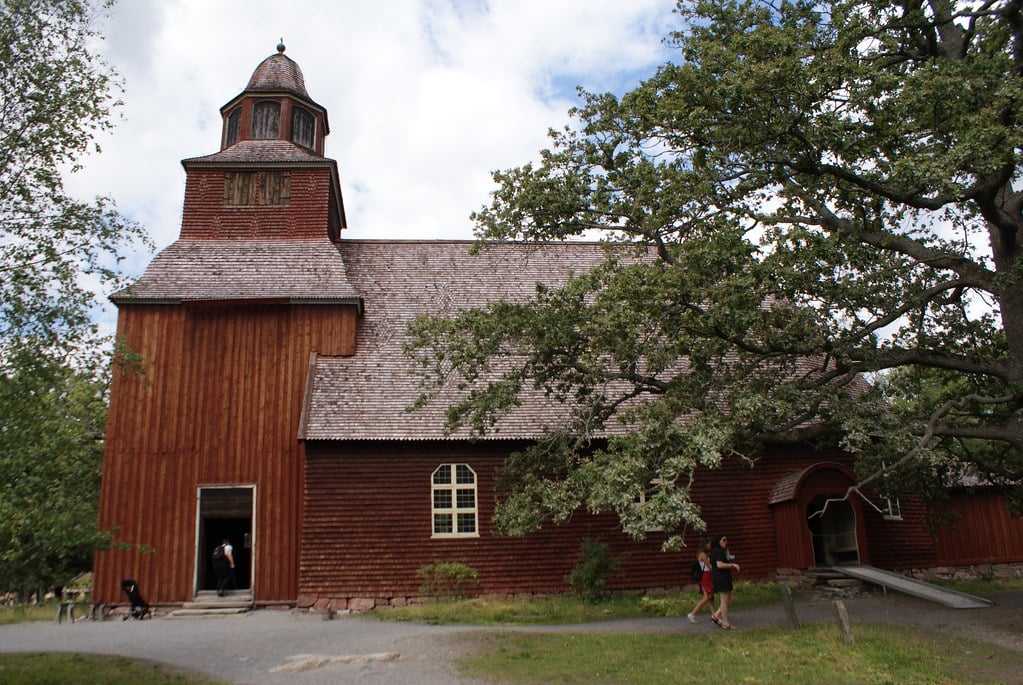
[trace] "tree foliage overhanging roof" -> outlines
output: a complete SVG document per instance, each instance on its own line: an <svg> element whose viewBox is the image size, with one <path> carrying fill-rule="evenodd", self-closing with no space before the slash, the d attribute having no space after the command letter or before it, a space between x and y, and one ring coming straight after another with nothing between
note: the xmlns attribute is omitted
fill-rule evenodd
<svg viewBox="0 0 1023 685"><path fill-rule="evenodd" d="M484 427L529 384L575 405L575 420L535 448L513 457L498 519L504 530L519 533L582 508L618 511L630 532L703 526L688 490L695 467L754 450L765 441L819 439L824 427L858 458L864 476L884 464L901 468L885 475L884 488L930 492L966 474L1013 485L1023 478L1023 262L1023 195L1020 191L1023 18L1020 2L755 1L711 0L678 4L682 29L671 37L678 57L625 95L583 93L571 127L554 132L540 162L497 173L492 202L474 215L480 240L549 241L599 233L611 242L638 243L657 252L656 261L614 260L559 292L539 291L535 302L417 322L412 353L421 361L425 394L441 382L470 382L477 392L451 412L452 421ZM589 428L624 417L636 426L629 435L594 451ZM873 389L850 402L847 382L859 374L876 380ZM519 361L497 378L486 373L497 356ZM659 483L645 508L632 506L637 496L652 480ZM605 390L624 381L630 386L628 404ZM799 371L807 359L817 362L816 376Z"/></svg>

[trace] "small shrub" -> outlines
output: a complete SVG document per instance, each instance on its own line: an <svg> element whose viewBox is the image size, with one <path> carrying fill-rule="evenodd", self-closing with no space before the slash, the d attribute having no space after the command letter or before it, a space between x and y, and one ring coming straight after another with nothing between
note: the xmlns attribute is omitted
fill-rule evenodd
<svg viewBox="0 0 1023 685"><path fill-rule="evenodd" d="M580 542L580 549L576 564L571 571L565 578L565 582L579 595L589 601L596 601L606 596L608 581L618 574L620 560L612 556L608 544L586 537Z"/></svg>
<svg viewBox="0 0 1023 685"><path fill-rule="evenodd" d="M469 596L469 591L478 588L483 584L477 569L459 562L447 562L438 560L433 563L421 566L417 571L417 575L422 582L420 593L425 596L437 598L463 598Z"/></svg>

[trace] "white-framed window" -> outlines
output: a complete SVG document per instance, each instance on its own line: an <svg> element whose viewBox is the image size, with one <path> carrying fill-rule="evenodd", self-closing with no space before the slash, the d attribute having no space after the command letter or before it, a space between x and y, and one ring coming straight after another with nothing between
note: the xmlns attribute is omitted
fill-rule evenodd
<svg viewBox="0 0 1023 685"><path fill-rule="evenodd" d="M898 498L882 497L881 502L882 515L885 520L902 520L900 502Z"/></svg>
<svg viewBox="0 0 1023 685"><path fill-rule="evenodd" d="M466 463L451 463L438 466L431 477L432 519L433 537L478 537L478 518L476 474Z"/></svg>
<svg viewBox="0 0 1023 685"><path fill-rule="evenodd" d="M645 507L649 499L656 495L660 489L663 482L661 478L655 477L648 482L646 488L637 496L633 498L633 507L637 509L641 509ZM662 532L663 528L656 526L646 527L646 532Z"/></svg>
<svg viewBox="0 0 1023 685"><path fill-rule="evenodd" d="M649 498L653 497L659 490L663 480L659 478L652 478L647 484L643 491L633 498L633 502L636 507L641 507L645 506Z"/></svg>
<svg viewBox="0 0 1023 685"><path fill-rule="evenodd" d="M901 505L897 497L892 497L884 493L883 486L880 494L881 504L881 512L884 520L902 520L901 511ZM887 470L887 463L882 461L882 468ZM882 478L886 480L889 473L885 473Z"/></svg>

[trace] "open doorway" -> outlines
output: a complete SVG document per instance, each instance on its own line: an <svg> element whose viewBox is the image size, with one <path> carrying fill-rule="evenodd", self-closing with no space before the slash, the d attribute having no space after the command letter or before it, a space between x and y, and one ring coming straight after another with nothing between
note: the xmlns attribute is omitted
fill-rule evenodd
<svg viewBox="0 0 1023 685"><path fill-rule="evenodd" d="M212 486L199 488L196 572L196 591L216 590L216 576L211 562L213 550L226 538L233 545L235 563L236 589L245 590L251 589L254 553L253 519L254 515L254 486L240 487Z"/></svg>
<svg viewBox="0 0 1023 685"><path fill-rule="evenodd" d="M812 499L807 508L806 514L813 544L815 566L832 566L838 564L854 564L859 562L859 556L855 510L847 500L841 499L841 495L831 495L832 501L828 502L829 495L818 495Z"/></svg>

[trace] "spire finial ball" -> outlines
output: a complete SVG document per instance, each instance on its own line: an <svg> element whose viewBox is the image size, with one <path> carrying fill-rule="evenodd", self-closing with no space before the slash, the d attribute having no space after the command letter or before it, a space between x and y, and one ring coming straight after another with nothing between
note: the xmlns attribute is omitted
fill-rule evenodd
<svg viewBox="0 0 1023 685"><path fill-rule="evenodd" d="M283 42L283 38L282 37L276 47L277 51L277 52L283 54L285 51L285 46Z"/></svg>

